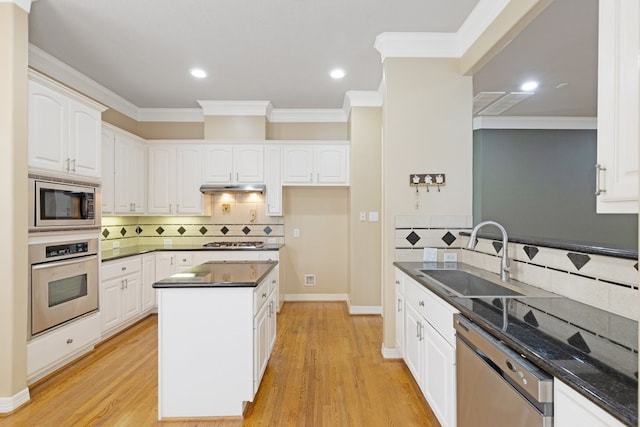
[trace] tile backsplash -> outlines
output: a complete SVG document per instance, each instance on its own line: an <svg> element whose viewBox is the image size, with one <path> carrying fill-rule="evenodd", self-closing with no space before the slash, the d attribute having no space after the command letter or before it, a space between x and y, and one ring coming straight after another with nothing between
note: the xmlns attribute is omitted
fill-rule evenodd
<svg viewBox="0 0 640 427"><path fill-rule="evenodd" d="M509 243L508 252L511 260L510 275L517 280L633 320L638 320L638 260L551 248L540 245L530 245ZM435 216L398 216L396 220L395 236L396 242L396 261L420 262L423 258L423 247L438 248L438 261L443 261L443 254L447 252L456 252L459 261L493 272L499 273L502 253L502 242L481 238L474 251L465 249L469 237L459 235L460 231L470 231L472 225L471 218L465 217Z"/></svg>
<svg viewBox="0 0 640 427"><path fill-rule="evenodd" d="M284 218L265 216L265 204L263 195L248 193L209 195L204 200L211 204L212 216L174 216L102 217L102 249L111 249L115 241L122 247L141 245L162 245L166 246L193 245L197 246L213 241L239 241L243 240L260 241L267 243L284 243Z"/></svg>

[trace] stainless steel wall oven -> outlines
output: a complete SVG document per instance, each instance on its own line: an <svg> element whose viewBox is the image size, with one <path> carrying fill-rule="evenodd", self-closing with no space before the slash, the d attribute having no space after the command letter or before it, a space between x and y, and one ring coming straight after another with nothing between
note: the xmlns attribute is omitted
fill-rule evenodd
<svg viewBox="0 0 640 427"><path fill-rule="evenodd" d="M98 310L98 238L74 238L70 235L63 236L46 243L35 243L29 245L29 263L30 301L29 320L30 334L32 338L75 319Z"/></svg>

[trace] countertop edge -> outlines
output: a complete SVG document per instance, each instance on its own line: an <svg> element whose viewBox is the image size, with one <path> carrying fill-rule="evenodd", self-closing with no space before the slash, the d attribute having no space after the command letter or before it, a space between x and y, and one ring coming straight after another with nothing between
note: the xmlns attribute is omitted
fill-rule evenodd
<svg viewBox="0 0 640 427"><path fill-rule="evenodd" d="M222 251L231 252L249 251L247 252L262 251L277 251L284 247L284 244L272 244L257 248L236 248L232 249L226 248L214 248L198 246L189 246L169 247L169 248L161 246L134 246L126 248L121 248L118 254L114 255L112 250L101 250L101 262L107 262L135 256L156 252L176 251L174 252L187 251L210 252L218 252Z"/></svg>
<svg viewBox="0 0 640 427"><path fill-rule="evenodd" d="M508 345L525 356L534 363L568 385L574 390L623 423L630 426L638 426L638 415L616 401L605 396L596 395L597 390L590 384L577 377L565 369L544 359L528 348L523 346L499 329L495 327L462 305L453 300L440 289L421 280L407 264L415 265L421 263L411 262L401 262L395 261L393 265L449 304L457 309L461 313L497 338L505 341Z"/></svg>
<svg viewBox="0 0 640 427"><path fill-rule="evenodd" d="M271 271L278 265L278 261L216 261L209 263L216 264L239 264L248 266L256 264L270 264L269 268L259 277L254 282L202 282L166 282L170 277L154 283L151 285L155 289L191 289L208 288L213 289L224 288L228 289L235 288L255 288L263 281L264 281Z"/></svg>

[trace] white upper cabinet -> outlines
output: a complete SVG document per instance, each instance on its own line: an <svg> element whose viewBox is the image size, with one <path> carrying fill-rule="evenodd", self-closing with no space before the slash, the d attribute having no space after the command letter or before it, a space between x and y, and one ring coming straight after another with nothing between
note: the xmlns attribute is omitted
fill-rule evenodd
<svg viewBox="0 0 640 427"><path fill-rule="evenodd" d="M264 183L264 145L258 144L249 144L238 143L234 144L204 144L203 155L203 183L214 184L244 183L255 184Z"/></svg>
<svg viewBox="0 0 640 427"><path fill-rule="evenodd" d="M265 178L266 192L265 196L266 210L266 215L271 216L283 216L282 201L282 189L281 166L281 150L280 146L275 145L273 146L267 146L265 149L266 163L265 161L266 171Z"/></svg>
<svg viewBox="0 0 640 427"><path fill-rule="evenodd" d="M28 160L30 170L45 173L64 178L83 177L99 179L101 175L101 113L104 109L102 106L32 71L29 76L29 124Z"/></svg>
<svg viewBox="0 0 640 427"><path fill-rule="evenodd" d="M349 185L349 145L345 143L338 144L332 143L324 143L308 142L297 144L287 144L282 146L283 171L282 180L282 185Z"/></svg>
<svg viewBox="0 0 640 427"><path fill-rule="evenodd" d="M101 198L102 214L113 214L115 211L115 186L114 151L115 135L113 131L103 126L102 131L102 179Z"/></svg>
<svg viewBox="0 0 640 427"><path fill-rule="evenodd" d="M131 134L118 130L114 132L114 213L121 214L145 214L146 190L146 172L147 168L146 149L146 145L143 140Z"/></svg>
<svg viewBox="0 0 640 427"><path fill-rule="evenodd" d="M599 1L598 95L597 168L596 188L598 213L638 213L638 160L640 101L638 56L640 48L639 2L622 0Z"/></svg>
<svg viewBox="0 0 640 427"><path fill-rule="evenodd" d="M202 154L202 146L198 144L180 143L165 144L161 143L150 143L148 149L148 201L147 212L151 214L203 214L203 196L199 190L202 180L201 166Z"/></svg>

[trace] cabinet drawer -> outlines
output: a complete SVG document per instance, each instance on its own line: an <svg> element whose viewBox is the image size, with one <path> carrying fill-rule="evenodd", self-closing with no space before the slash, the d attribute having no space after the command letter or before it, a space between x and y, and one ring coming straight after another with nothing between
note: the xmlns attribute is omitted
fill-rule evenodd
<svg viewBox="0 0 640 427"><path fill-rule="evenodd" d="M412 279L408 279L405 284L406 303L411 304L436 330L441 335L452 345L455 346L455 330L453 326L453 314L458 312L456 309Z"/></svg>
<svg viewBox="0 0 640 427"><path fill-rule="evenodd" d="M193 265L193 253L185 252L177 252L175 255L175 261L177 266L180 267L189 267Z"/></svg>
<svg viewBox="0 0 640 427"><path fill-rule="evenodd" d="M101 281L107 280L124 275L141 271L141 261L139 255L134 257L126 258L125 260L111 261L103 262L101 268Z"/></svg>
<svg viewBox="0 0 640 427"><path fill-rule="evenodd" d="M258 287L254 291L253 299L254 301L254 316L266 302L268 298L269 294L269 277L260 283Z"/></svg>
<svg viewBox="0 0 640 427"><path fill-rule="evenodd" d="M37 338L27 344L27 374L29 378L69 356L98 341L100 337L100 314L93 314Z"/></svg>

